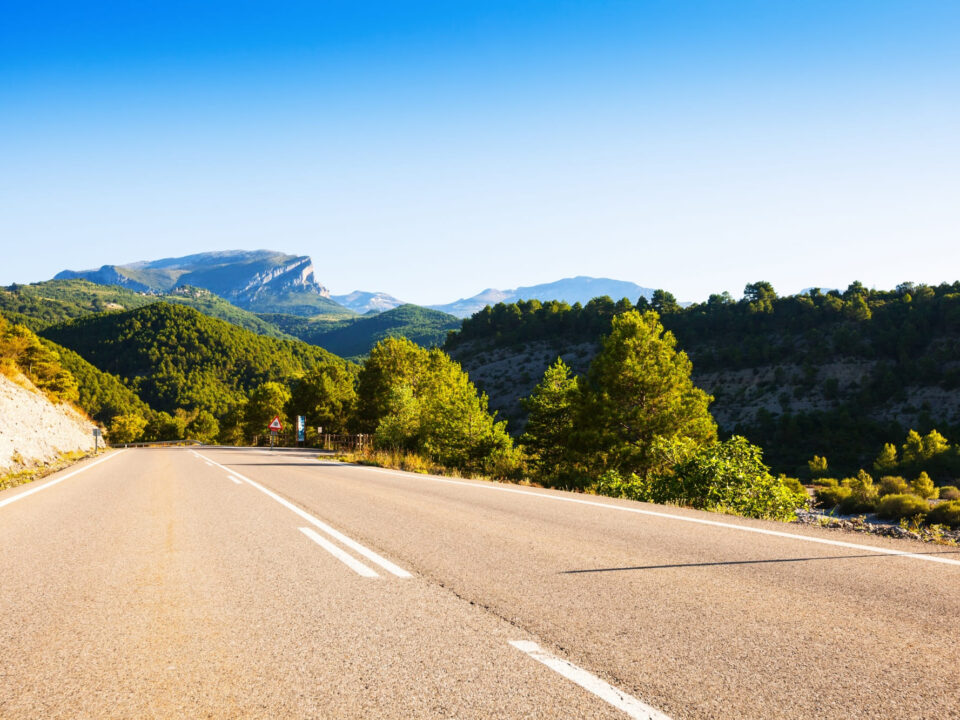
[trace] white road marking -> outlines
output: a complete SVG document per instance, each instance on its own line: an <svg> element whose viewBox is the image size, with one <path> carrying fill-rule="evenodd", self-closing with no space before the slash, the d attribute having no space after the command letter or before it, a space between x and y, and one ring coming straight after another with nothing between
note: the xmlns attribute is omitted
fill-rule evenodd
<svg viewBox="0 0 960 720"><path fill-rule="evenodd" d="M376 572L367 566L355 559L347 553L324 538L311 528L304 527L300 527L299 530L331 554L360 575L364 577L375 578L379 576Z"/></svg>
<svg viewBox="0 0 960 720"><path fill-rule="evenodd" d="M412 574L357 542L256 482L245 476L226 467L214 461L209 461L227 472L231 473L267 495L282 505L338 541L399 578L411 578ZM207 459L198 453L194 452L199 458Z"/></svg>
<svg viewBox="0 0 960 720"><path fill-rule="evenodd" d="M99 464L115 457L126 450L120 450L114 451L104 457L65 475L47 483L30 489L7 499L0 501L0 508L22 499L35 493L48 488L66 480Z"/></svg>
<svg viewBox="0 0 960 720"><path fill-rule="evenodd" d="M807 542L821 544L939 563L960 566L960 560L946 558L920 553L905 552L881 547L795 534L786 532L679 515L663 512L586 500L547 493L540 493L479 482L469 482L370 467L363 467L362 469L416 480L442 483L523 495L561 502L573 503L606 509L686 522Z"/></svg>
<svg viewBox="0 0 960 720"><path fill-rule="evenodd" d="M228 478L237 484L242 484L242 481L236 477L232 475L228 475Z"/></svg>
<svg viewBox="0 0 960 720"><path fill-rule="evenodd" d="M544 651L537 643L528 641L509 641L511 645L571 681L637 720L670 720L668 716L632 696L621 691L594 675L568 661Z"/></svg>

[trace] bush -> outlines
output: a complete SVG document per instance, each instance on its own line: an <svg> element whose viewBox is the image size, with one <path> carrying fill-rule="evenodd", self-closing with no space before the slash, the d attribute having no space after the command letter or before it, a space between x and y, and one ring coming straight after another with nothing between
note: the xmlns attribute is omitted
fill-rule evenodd
<svg viewBox="0 0 960 720"><path fill-rule="evenodd" d="M926 500L912 494L901 493L885 495L879 502L877 512L880 517L895 520L908 517L914 517L927 514L930 508Z"/></svg>
<svg viewBox="0 0 960 720"><path fill-rule="evenodd" d="M946 525L952 528L960 528L960 501L950 501L948 502L942 502L935 506L928 514L926 519L929 524L937 524Z"/></svg>
<svg viewBox="0 0 960 720"><path fill-rule="evenodd" d="M513 447L494 449L483 461L483 474L495 479L516 481L522 479L525 469L523 454L519 448Z"/></svg>
<svg viewBox="0 0 960 720"><path fill-rule="evenodd" d="M816 499L819 505L825 508L834 508L850 496L852 491L848 488L835 485L826 487L818 487L815 492Z"/></svg>
<svg viewBox="0 0 960 720"><path fill-rule="evenodd" d="M773 477L762 461L761 450L742 437L736 436L727 441L713 443L695 450L684 447L678 456L689 456L672 470L666 468L648 481L634 473L626 477L614 470L605 472L588 490L599 494L655 503L675 503L696 508L754 517L786 520L794 518L796 509L805 505L808 496L798 481L793 480L799 491L786 479Z"/></svg>
<svg viewBox="0 0 960 720"><path fill-rule="evenodd" d="M839 485L838 481L834 478L817 478L813 480L813 485L817 486L826 487L838 487Z"/></svg>
<svg viewBox="0 0 960 720"><path fill-rule="evenodd" d="M806 504L806 492L801 496L770 475L769 469L762 463L762 450L739 435L724 442L715 442L700 448L692 458L678 466L672 474L654 479L651 484L651 499L657 502L677 502L697 508L730 513L749 517L787 520L795 518L795 509Z"/></svg>
<svg viewBox="0 0 960 720"><path fill-rule="evenodd" d="M878 496L878 490L871 476L861 468L856 477L844 479L842 485L850 489L850 495L840 502L839 509L842 514L854 514L872 512L876 507Z"/></svg>
<svg viewBox="0 0 960 720"><path fill-rule="evenodd" d="M840 502L838 509L841 514L848 515L854 515L868 513L875 511L878 500L876 497L866 499L852 492L851 495Z"/></svg>
<svg viewBox="0 0 960 720"><path fill-rule="evenodd" d="M807 492L805 486L796 478L788 477L780 474L779 479L782 484L793 492L801 496L806 496Z"/></svg>
<svg viewBox="0 0 960 720"><path fill-rule="evenodd" d="M960 500L960 490L955 486L947 485L939 488L939 498L943 500L953 501L954 500Z"/></svg>
<svg viewBox="0 0 960 720"><path fill-rule="evenodd" d="M897 476L885 476L880 479L879 488L879 495L883 497L888 495L905 494L912 492L910 486L904 478Z"/></svg>
<svg viewBox="0 0 960 720"><path fill-rule="evenodd" d="M914 493L918 496L925 499L935 499L938 495L938 490L935 486L932 480L926 472L921 472L919 476L911 485Z"/></svg>
<svg viewBox="0 0 960 720"><path fill-rule="evenodd" d="M635 473L624 479L616 470L609 470L602 475L599 480L588 487L588 491L600 495L623 498L640 501L650 501L650 487Z"/></svg>

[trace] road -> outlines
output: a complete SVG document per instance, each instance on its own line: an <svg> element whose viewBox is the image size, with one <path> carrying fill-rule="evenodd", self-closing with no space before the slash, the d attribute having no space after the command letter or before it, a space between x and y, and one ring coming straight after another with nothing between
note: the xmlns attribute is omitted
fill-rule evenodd
<svg viewBox="0 0 960 720"><path fill-rule="evenodd" d="M36 483L0 492L0 718L422 718L661 718L960 717L960 552L955 549L539 489L336 464L309 452L201 448L117 450Z"/></svg>

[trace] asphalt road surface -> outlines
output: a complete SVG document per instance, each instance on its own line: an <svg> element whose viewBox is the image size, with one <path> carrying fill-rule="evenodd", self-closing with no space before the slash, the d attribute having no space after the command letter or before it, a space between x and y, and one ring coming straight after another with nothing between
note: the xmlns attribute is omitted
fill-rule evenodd
<svg viewBox="0 0 960 720"><path fill-rule="evenodd" d="M308 452L204 448L115 451L33 484L0 492L0 718L446 718L960 718L960 553L957 548L895 541L568 493L335 464Z"/></svg>

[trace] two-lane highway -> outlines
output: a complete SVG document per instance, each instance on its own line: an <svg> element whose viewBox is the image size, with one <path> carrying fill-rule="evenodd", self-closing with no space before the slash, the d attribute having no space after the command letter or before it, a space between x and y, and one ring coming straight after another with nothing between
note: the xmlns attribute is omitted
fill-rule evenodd
<svg viewBox="0 0 960 720"><path fill-rule="evenodd" d="M955 548L906 543L552 491L340 465L305 452L205 448L115 452L38 483L0 493L0 718L69 717L676 717L960 717L960 649L955 630L960 604L960 555Z"/></svg>

